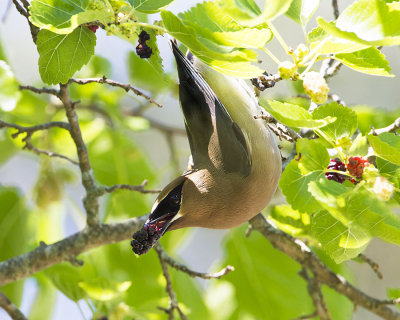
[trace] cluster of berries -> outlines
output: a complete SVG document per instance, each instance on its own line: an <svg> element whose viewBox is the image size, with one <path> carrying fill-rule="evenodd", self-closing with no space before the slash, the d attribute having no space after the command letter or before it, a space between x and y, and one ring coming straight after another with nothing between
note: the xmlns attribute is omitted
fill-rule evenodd
<svg viewBox="0 0 400 320"><path fill-rule="evenodd" d="M357 179L347 177L348 176L335 172L329 172L325 173L327 180L333 180L337 182L342 183L348 178L352 183L357 184L362 177L365 167L369 165L367 160L360 157L350 157L346 166L339 158L331 159L327 169L345 172L348 171L350 175Z"/></svg>
<svg viewBox="0 0 400 320"><path fill-rule="evenodd" d="M352 177L335 172L326 172L325 175L328 180L332 180L340 183L344 183L347 179L354 184L356 184L360 182L362 178L368 182L372 187L372 191L381 199L387 202L391 197L393 193L394 189L393 185L384 177L378 175L378 170L371 164L367 160L360 157L350 157L346 166L339 158L331 159L327 169L345 172L347 171Z"/></svg>

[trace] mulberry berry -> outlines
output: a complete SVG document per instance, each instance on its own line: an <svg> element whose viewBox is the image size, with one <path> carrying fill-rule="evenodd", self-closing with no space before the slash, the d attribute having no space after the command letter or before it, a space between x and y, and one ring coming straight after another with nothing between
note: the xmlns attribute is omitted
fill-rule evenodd
<svg viewBox="0 0 400 320"><path fill-rule="evenodd" d="M88 27L92 32L96 33L96 31L99 27L100 26L94 25L89 25Z"/></svg>
<svg viewBox="0 0 400 320"><path fill-rule="evenodd" d="M145 31L144 30L140 33L138 41L139 44L136 48L136 52L140 58L144 59L146 58L150 58L151 54L152 54L152 50L146 43L146 41L150 39L150 35Z"/></svg>
<svg viewBox="0 0 400 320"><path fill-rule="evenodd" d="M347 165L347 169L351 175L357 178L361 178L363 174L364 168L366 166L367 160L366 160L361 157L350 157Z"/></svg>
<svg viewBox="0 0 400 320"><path fill-rule="evenodd" d="M334 170L346 172L346 168L345 166L341 160L337 158L333 159L331 159L329 164L327 168L329 170ZM337 182L342 183L346 180L346 176L344 175L342 175L336 172L326 172L325 175L328 180L333 180Z"/></svg>

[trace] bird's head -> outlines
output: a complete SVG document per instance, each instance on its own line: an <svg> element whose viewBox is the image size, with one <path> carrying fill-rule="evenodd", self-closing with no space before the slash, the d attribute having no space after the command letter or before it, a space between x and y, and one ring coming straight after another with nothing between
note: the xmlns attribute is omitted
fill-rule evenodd
<svg viewBox="0 0 400 320"><path fill-rule="evenodd" d="M150 215L143 227L133 235L133 239L131 242L132 250L137 254L143 254L150 250L156 242L167 230L171 225L181 208L182 194L183 185L186 179L185 176L180 176L167 185L160 193L154 204Z"/></svg>

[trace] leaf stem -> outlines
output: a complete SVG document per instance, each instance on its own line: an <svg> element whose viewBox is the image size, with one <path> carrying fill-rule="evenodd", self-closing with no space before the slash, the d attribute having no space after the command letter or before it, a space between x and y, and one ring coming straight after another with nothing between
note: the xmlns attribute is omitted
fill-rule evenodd
<svg viewBox="0 0 400 320"><path fill-rule="evenodd" d="M139 22L135 22L134 24L138 26L141 26L147 28L153 29L159 31L163 33L165 33L168 31L165 28L155 25L147 23Z"/></svg>
<svg viewBox="0 0 400 320"><path fill-rule="evenodd" d="M264 47L262 48L261 48L271 59L279 65L280 65L281 62L279 60L270 50L265 47Z"/></svg>
<svg viewBox="0 0 400 320"><path fill-rule="evenodd" d="M272 22L268 21L268 25L271 31L279 42L287 54L289 54L289 48L286 43L277 30L273 25Z"/></svg>

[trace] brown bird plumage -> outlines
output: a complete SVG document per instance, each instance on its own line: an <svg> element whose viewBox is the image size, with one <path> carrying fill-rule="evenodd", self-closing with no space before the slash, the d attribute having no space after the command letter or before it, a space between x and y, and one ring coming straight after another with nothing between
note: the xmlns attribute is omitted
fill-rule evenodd
<svg viewBox="0 0 400 320"><path fill-rule="evenodd" d="M258 104L253 94L243 81L226 76L212 69L190 54L191 63L172 41L171 44L178 66L180 101L194 163L193 170L186 172L166 186L156 200L149 218L144 227L133 236L132 245L134 253L141 254L147 252L166 230L173 230L186 227L199 227L221 229L236 227L253 217L267 205L276 189L281 171L281 157L273 135L262 120L254 119L254 115L258 114Z"/></svg>

